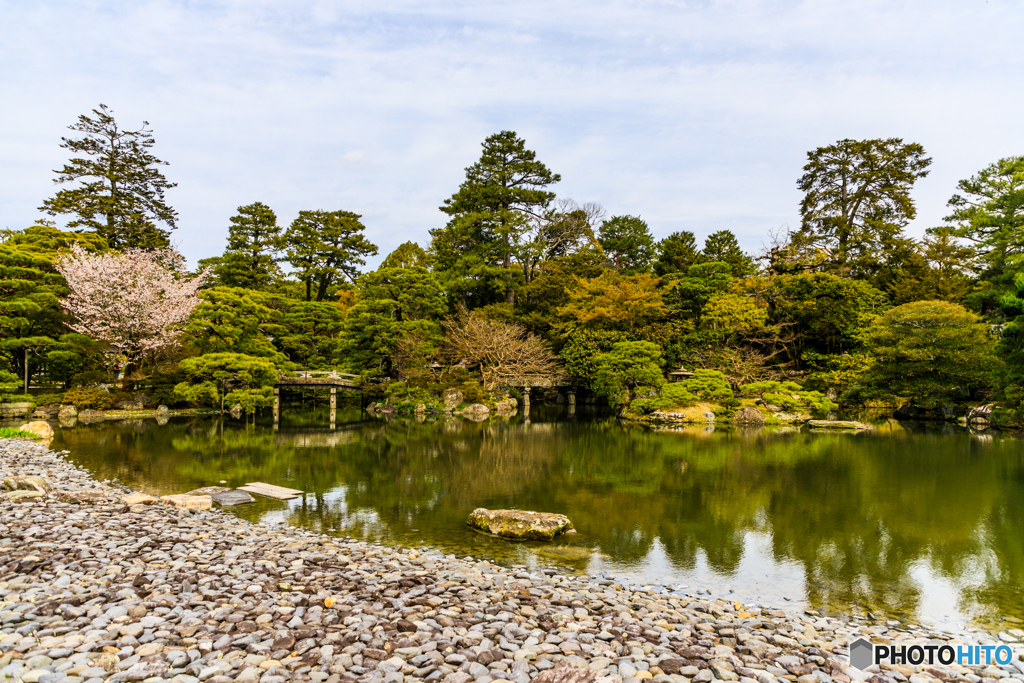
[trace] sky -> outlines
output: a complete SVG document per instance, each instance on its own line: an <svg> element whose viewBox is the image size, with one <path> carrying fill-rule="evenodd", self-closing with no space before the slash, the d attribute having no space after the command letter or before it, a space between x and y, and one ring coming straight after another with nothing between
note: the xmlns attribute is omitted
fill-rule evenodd
<svg viewBox="0 0 1024 683"><path fill-rule="evenodd" d="M59 143L68 126L102 102L126 128L149 121L167 179L178 184L166 196L180 217L172 239L190 261L221 254L236 207L258 201L270 205L285 226L303 209L347 210L362 214L368 238L381 248L370 267L405 240L429 244L429 231L446 223L438 206L455 192L488 134L514 129L562 181L552 188L562 197L602 204L610 215L640 215L657 238L688 229L699 238L729 228L748 252L759 252L773 230L800 225L798 179L808 151L844 139L897 138L920 143L935 163L913 191L919 214L907 229L913 237L940 223L957 183L1002 157L1024 154L1024 5L1020 0L668 1L334 1L0 0L0 228L23 229L42 215L37 207L55 192L52 173L69 158Z"/></svg>

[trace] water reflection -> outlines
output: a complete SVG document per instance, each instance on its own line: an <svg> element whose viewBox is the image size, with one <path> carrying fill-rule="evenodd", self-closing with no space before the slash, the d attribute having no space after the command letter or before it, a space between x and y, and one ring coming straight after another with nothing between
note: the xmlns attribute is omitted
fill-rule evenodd
<svg viewBox="0 0 1024 683"><path fill-rule="evenodd" d="M702 426L666 432L638 429L579 410L572 416L535 407L531 416L481 422L368 419L356 409L339 410L337 429L328 430L326 413L286 411L280 430L231 422L176 419L161 428L150 420L60 429L53 447L70 449L75 460L101 475L158 493L180 492L224 480L235 486L256 480L302 489L307 495L288 504L264 499L236 513L324 531L408 545L427 543L461 555L484 556L509 563L549 562L581 571L616 570L645 579L734 591L737 599L806 600L812 607L832 613L871 613L910 619L972 618L991 626L1024 614L1024 471L1019 440L1002 436L980 439L963 430L884 422L873 433L816 433L795 429L706 429ZM580 533L549 546L513 544L477 534L463 525L468 511L478 506L535 509L568 514Z"/></svg>

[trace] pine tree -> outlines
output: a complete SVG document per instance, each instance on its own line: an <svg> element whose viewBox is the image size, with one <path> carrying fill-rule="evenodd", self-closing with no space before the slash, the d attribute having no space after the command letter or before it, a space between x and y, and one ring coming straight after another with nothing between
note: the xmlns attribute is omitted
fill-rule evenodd
<svg viewBox="0 0 1024 683"><path fill-rule="evenodd" d="M264 204L258 202L238 208L238 215L232 217L227 249L217 268L219 278L224 285L252 289L265 289L281 277L281 273L277 263L281 259L278 255L283 246L283 237L274 212Z"/></svg>
<svg viewBox="0 0 1024 683"><path fill-rule="evenodd" d="M165 201L164 192L177 184L168 182L158 167L167 164L149 152L155 141L146 121L139 130L126 130L119 127L108 108L102 104L93 110L94 118L83 115L68 129L85 134L81 139L62 138L62 148L85 156L72 158L57 174L56 184L81 183L76 188L59 190L54 197L47 199L39 209L51 215L70 214L76 216L67 227L85 227L97 231L113 249L139 248L148 249L163 249L169 246L169 230L175 229L177 214ZM168 229L157 228L156 222L164 223Z"/></svg>

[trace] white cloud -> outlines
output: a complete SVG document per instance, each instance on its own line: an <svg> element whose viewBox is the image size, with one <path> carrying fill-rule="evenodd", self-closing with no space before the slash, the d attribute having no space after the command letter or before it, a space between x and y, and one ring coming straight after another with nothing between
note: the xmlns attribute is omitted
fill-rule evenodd
<svg viewBox="0 0 1024 683"><path fill-rule="evenodd" d="M559 193L646 218L658 237L682 228L702 236L721 228L733 229L747 248L757 248L770 228L797 222L797 179L807 151L841 138L898 137L921 142L936 162L915 193L920 211L914 234L939 221L956 182L999 157L1024 153L1022 63L1023 14L1017 2L713 2L210 2L0 2L0 81L6 125L0 127L0 227L23 227L39 215L35 208L52 192L52 170L64 163L58 140L76 116L103 102L128 126L147 118L156 132L158 155L171 162L166 175L180 185L168 195L182 217L175 237L191 260L220 252L234 208L256 200L271 204L285 223L304 208L347 209L361 214L383 255L406 239L427 243L427 230L444 222L436 207L455 190L487 134L515 129L562 178Z"/></svg>

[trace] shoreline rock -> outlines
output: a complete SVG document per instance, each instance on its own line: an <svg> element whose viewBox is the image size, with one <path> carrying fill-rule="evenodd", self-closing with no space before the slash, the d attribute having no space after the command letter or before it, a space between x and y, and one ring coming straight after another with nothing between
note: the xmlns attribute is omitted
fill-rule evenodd
<svg viewBox="0 0 1024 683"><path fill-rule="evenodd" d="M600 683L831 683L906 683L1024 681L1020 661L1004 667L898 666L862 672L845 663L846 644L861 633L888 643L964 642L946 633L833 618L635 586L613 578L566 575L552 568L502 567L474 558L457 558L428 548L404 549L247 522L219 510L195 510L120 502L127 490L101 482L37 443L0 439L0 479L41 476L45 493L33 488L34 499L0 500L0 679L28 683L98 683L105 680L186 683L283 683L290 681L393 683L433 682ZM61 493L90 490L105 495L92 502L63 502ZM970 634L983 645L1000 641L985 634ZM999 638L1013 640L1024 635L1015 631Z"/></svg>

